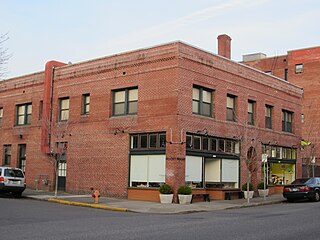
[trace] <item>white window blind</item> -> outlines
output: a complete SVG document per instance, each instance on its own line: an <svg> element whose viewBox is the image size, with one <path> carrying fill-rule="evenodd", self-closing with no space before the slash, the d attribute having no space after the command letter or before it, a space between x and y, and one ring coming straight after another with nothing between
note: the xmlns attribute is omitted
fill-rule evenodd
<svg viewBox="0 0 320 240"><path fill-rule="evenodd" d="M220 182L220 159L206 159L205 162L205 181L208 182Z"/></svg>
<svg viewBox="0 0 320 240"><path fill-rule="evenodd" d="M239 176L239 161L237 160L222 159L222 182L238 182Z"/></svg>
<svg viewBox="0 0 320 240"><path fill-rule="evenodd" d="M149 157L148 155L149 163L149 182L165 182L165 164L166 160L165 155L150 155Z"/></svg>
<svg viewBox="0 0 320 240"><path fill-rule="evenodd" d="M188 156L186 156L185 173L186 182L191 182L189 181L197 182L201 182L202 180L202 157Z"/></svg>
<svg viewBox="0 0 320 240"><path fill-rule="evenodd" d="M131 156L131 166L130 171L131 183L132 181L137 182L147 182L148 164L148 155L138 156L133 155L135 156Z"/></svg>

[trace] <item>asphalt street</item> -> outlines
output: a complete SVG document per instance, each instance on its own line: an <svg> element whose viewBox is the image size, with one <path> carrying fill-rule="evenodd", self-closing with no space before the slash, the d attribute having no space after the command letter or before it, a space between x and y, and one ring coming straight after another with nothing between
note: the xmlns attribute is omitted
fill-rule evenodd
<svg viewBox="0 0 320 240"><path fill-rule="evenodd" d="M0 225L1 239L11 240L12 239L40 240L53 239L88 239L92 240L101 239L204 239L226 240L243 239L249 240L254 239L264 240L271 239L291 240L298 239L319 239L320 229L318 219L320 215L320 203L309 202L287 203L228 210L198 213L162 215L158 214L147 214L124 212L118 212L64 205L27 199L16 199L3 196L0 200Z"/></svg>

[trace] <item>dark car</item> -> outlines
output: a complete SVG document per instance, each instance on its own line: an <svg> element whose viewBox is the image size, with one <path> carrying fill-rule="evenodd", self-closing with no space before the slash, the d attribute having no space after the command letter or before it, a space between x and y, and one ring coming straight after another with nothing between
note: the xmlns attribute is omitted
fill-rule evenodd
<svg viewBox="0 0 320 240"><path fill-rule="evenodd" d="M283 196L290 202L301 199L307 199L311 201L319 201L320 199L320 178L316 177L314 178L301 178L297 179L294 181L289 185L284 186L283 191Z"/></svg>

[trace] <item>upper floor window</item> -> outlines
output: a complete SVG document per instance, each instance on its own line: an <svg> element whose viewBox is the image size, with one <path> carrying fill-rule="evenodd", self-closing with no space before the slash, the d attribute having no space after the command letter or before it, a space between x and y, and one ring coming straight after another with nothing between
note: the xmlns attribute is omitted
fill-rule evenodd
<svg viewBox="0 0 320 240"><path fill-rule="evenodd" d="M272 129L272 111L273 107L268 105L266 105L265 108L265 127L271 129Z"/></svg>
<svg viewBox="0 0 320 240"><path fill-rule="evenodd" d="M0 108L0 128L2 126L3 112L3 108Z"/></svg>
<svg viewBox="0 0 320 240"><path fill-rule="evenodd" d="M193 109L192 107L193 113L206 116L211 116L212 102L212 91L199 87L193 87Z"/></svg>
<svg viewBox="0 0 320 240"><path fill-rule="evenodd" d="M295 67L295 73L297 74L298 73L302 73L303 71L303 64L296 64Z"/></svg>
<svg viewBox="0 0 320 240"><path fill-rule="evenodd" d="M251 100L249 100L248 103L248 124L250 125L254 125L254 112L255 102Z"/></svg>
<svg viewBox="0 0 320 240"><path fill-rule="evenodd" d="M293 113L289 111L286 110L282 110L282 131L287 132L288 132L292 133L292 123Z"/></svg>
<svg viewBox="0 0 320 240"><path fill-rule="evenodd" d="M236 121L236 97L232 95L227 95L227 120L230 121Z"/></svg>
<svg viewBox="0 0 320 240"><path fill-rule="evenodd" d="M137 113L138 101L138 91L137 87L132 89L126 89L113 91L113 116L135 114Z"/></svg>
<svg viewBox="0 0 320 240"><path fill-rule="evenodd" d="M32 105L31 103L30 103L25 104L17 105L17 112L16 125L27 125L31 124Z"/></svg>
<svg viewBox="0 0 320 240"><path fill-rule="evenodd" d="M69 117L69 98L60 98L59 101L59 111L58 120L61 121L68 121Z"/></svg>
<svg viewBox="0 0 320 240"><path fill-rule="evenodd" d="M82 97L82 115L88 115L90 111L90 94L83 94Z"/></svg>
<svg viewBox="0 0 320 240"><path fill-rule="evenodd" d="M11 161L11 145L4 145L4 154L3 165L10 165Z"/></svg>

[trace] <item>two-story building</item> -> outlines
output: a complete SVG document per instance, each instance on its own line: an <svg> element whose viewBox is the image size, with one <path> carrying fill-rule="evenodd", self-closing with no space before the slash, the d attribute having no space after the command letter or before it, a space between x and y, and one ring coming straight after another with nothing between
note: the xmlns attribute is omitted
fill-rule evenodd
<svg viewBox="0 0 320 240"><path fill-rule="evenodd" d="M11 79L0 82L0 151L3 165L18 166L25 170L28 187L38 189L52 189L55 184L55 158L59 159L57 170L59 190L77 193L88 193L91 187L98 188L103 195L115 197L153 201L159 201L158 189L161 184L168 183L177 191L179 185L188 184L193 187L193 192L208 193L212 199L224 199L224 192L239 189L246 180L248 171L255 186L261 179L261 153L268 153L268 179L276 179L270 185L285 184L301 176L301 161L300 157L302 89L286 81L230 60L230 37L222 35L218 37L219 56L181 42L176 42L70 65L53 61L46 63L45 71Z"/></svg>

